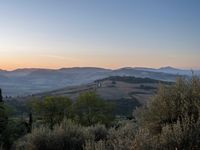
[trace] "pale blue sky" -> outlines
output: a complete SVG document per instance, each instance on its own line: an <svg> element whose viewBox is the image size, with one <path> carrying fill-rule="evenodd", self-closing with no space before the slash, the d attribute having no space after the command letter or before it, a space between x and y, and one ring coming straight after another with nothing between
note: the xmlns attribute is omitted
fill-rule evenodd
<svg viewBox="0 0 200 150"><path fill-rule="evenodd" d="M0 0L0 68L7 69L12 69L20 67L44 67L53 68L79 66L93 66L111 68L117 68L125 66L141 66L150 67L171 66L185 68L200 68L200 1L198 0L104 0Z"/></svg>

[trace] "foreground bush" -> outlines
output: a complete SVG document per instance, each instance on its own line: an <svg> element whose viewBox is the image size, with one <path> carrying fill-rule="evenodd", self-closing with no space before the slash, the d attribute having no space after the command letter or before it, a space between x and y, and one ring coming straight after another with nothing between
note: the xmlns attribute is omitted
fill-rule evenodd
<svg viewBox="0 0 200 150"><path fill-rule="evenodd" d="M136 135L137 128L134 122L130 121L126 121L122 123L118 123L115 127L109 129L108 132L107 137L103 139L103 138L98 141L95 140L91 141L91 140L86 142L85 150L133 150L134 148L133 142L135 138L135 133Z"/></svg>
<svg viewBox="0 0 200 150"><path fill-rule="evenodd" d="M41 127L36 129L34 129L32 133L19 140L16 144L15 148L18 150L67 150L65 149L72 150L82 150L86 140L88 137L86 130L80 126L73 123L74 122L68 121L64 121L61 125L57 126L52 130L49 130L51 129L45 127Z"/></svg>
<svg viewBox="0 0 200 150"><path fill-rule="evenodd" d="M99 142L97 141L106 140L108 135L108 131L105 127L104 125L98 124L97 125L89 127L88 129L89 133L91 136L92 138L93 136L94 141Z"/></svg>
<svg viewBox="0 0 200 150"><path fill-rule="evenodd" d="M94 126L89 127L85 127L77 125L70 121L63 121L59 126L55 126L53 130L52 130L47 127L41 127L33 129L32 133L25 136L17 141L13 147L13 149L20 150L129 150L133 149L133 143L135 136L136 131L136 127L134 123L130 121L125 121L127 122L117 124L115 127L108 129L103 125L98 124Z"/></svg>
<svg viewBox="0 0 200 150"><path fill-rule="evenodd" d="M198 77L194 77L190 80L178 79L174 86L166 87L161 86L160 90L148 107L141 112L140 119L141 126L135 140L135 145L137 149L142 149L146 150L153 149L161 149L165 150L170 149L200 149L200 81Z"/></svg>
<svg viewBox="0 0 200 150"><path fill-rule="evenodd" d="M137 128L136 124L132 121L126 120L128 121L123 122L116 127L110 129L109 132L109 136L107 141L107 145L108 149L113 150L133 150L133 141L134 141L137 129Z"/></svg>

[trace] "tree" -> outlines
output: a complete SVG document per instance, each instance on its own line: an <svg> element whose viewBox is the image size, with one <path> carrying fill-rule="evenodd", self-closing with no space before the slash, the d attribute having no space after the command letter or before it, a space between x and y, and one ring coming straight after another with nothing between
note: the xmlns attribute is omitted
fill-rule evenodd
<svg viewBox="0 0 200 150"><path fill-rule="evenodd" d="M16 139L20 137L26 133L26 128L23 123L24 122L18 121L16 120L18 119L11 119L10 115L12 114L13 110L13 108L4 102L3 99L2 92L0 88L0 144L1 148L6 149L4 150L10 149L13 143Z"/></svg>
<svg viewBox="0 0 200 150"><path fill-rule="evenodd" d="M87 92L82 94L81 94L78 99L74 106L74 110L76 114L76 118L78 121L80 123L87 126L92 125L99 123L103 124L108 125L113 121L114 117L113 111L114 113L113 105L100 98L96 93L92 92Z"/></svg>
<svg viewBox="0 0 200 150"><path fill-rule="evenodd" d="M32 105L33 109L39 117L41 117L43 121L49 125L52 130L53 128L53 126L58 123L60 123L63 119L65 117L70 117L71 113L71 107L72 103L70 99L66 97L56 96L52 97L47 97L43 100L33 102Z"/></svg>
<svg viewBox="0 0 200 150"><path fill-rule="evenodd" d="M0 146L3 145L3 138L4 134L3 136L4 131L6 128L8 119L5 108L5 105L3 101L2 92L0 88Z"/></svg>
<svg viewBox="0 0 200 150"><path fill-rule="evenodd" d="M0 88L0 102L3 102L2 90Z"/></svg>

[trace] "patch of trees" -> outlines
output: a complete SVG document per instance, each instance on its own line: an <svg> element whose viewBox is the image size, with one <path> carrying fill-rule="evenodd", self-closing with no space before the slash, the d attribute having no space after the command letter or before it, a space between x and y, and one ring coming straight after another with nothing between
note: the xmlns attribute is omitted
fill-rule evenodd
<svg viewBox="0 0 200 150"><path fill-rule="evenodd" d="M3 101L3 98L2 93L0 88L0 149L11 149L11 147L14 141L28 133L27 123L25 121L21 120L18 118L13 118L12 113L13 115L13 108L12 108Z"/></svg>
<svg viewBox="0 0 200 150"><path fill-rule="evenodd" d="M139 88L139 89L148 90L156 90L158 88L156 87L150 86L141 84Z"/></svg>
<svg viewBox="0 0 200 150"><path fill-rule="evenodd" d="M124 98L113 100L109 100L115 104L115 115L123 116L128 117L132 116L132 113L135 108L136 110L136 108L141 106L141 103L137 100L138 99L132 96L131 98Z"/></svg>
<svg viewBox="0 0 200 150"><path fill-rule="evenodd" d="M43 99L45 100L35 100L30 103L30 105L32 113L34 113L35 117L38 117L36 118L42 121L42 123L43 123L47 125L52 129L55 124L59 124L64 118L64 117L68 117L67 118L71 117L72 113L71 108L72 110L72 103L70 99L66 97L47 97Z"/></svg>
<svg viewBox="0 0 200 150"><path fill-rule="evenodd" d="M65 97L59 97L61 96L55 97L47 97L43 100L35 100L31 102L31 106L32 110L36 117L46 124L52 129L54 125L59 124L61 123L64 118L73 120L78 123L82 125L87 126L94 125L98 123L105 124L107 127L114 119L114 105L106 101L99 97L96 93L92 92L85 92L87 93L80 94L80 95L77 100L73 103L69 98Z"/></svg>
<svg viewBox="0 0 200 150"><path fill-rule="evenodd" d="M88 93L81 94L76 102L73 107L75 115L75 118L80 124L90 126L90 125L94 125L98 123L107 125L108 127L110 124L114 119L114 105L104 100L94 93L92 92L86 92Z"/></svg>
<svg viewBox="0 0 200 150"><path fill-rule="evenodd" d="M167 82L153 79L149 78L140 78L129 76L113 76L103 79L104 80L110 80L113 82L111 83L116 83L118 81L129 83L141 84L144 83L159 83L168 84L172 84L171 82ZM102 81L103 80L98 80L97 82Z"/></svg>

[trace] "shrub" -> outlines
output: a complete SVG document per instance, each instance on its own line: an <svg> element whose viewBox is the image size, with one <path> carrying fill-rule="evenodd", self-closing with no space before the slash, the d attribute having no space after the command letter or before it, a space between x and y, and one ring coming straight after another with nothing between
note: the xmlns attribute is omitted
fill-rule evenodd
<svg viewBox="0 0 200 150"><path fill-rule="evenodd" d="M178 79L175 85L168 87L161 86L158 93L152 101L147 108L140 112L140 116L139 120L142 125L135 139L135 145L136 149L176 149L174 148L181 149L200 149L200 139L199 141L200 133L200 81L198 77L194 77L190 80L182 79Z"/></svg>
<svg viewBox="0 0 200 150"><path fill-rule="evenodd" d="M78 125L77 125L70 121L64 121L58 126L54 126L56 127L52 130L48 129L50 128L42 127L34 129L32 133L26 136L19 140L16 144L16 149L19 150L58 150L56 149L63 150L69 149L72 150L82 150L86 140L88 139L88 135L85 129Z"/></svg>
<svg viewBox="0 0 200 150"><path fill-rule="evenodd" d="M137 127L133 121L132 120L128 120L126 121L121 123L116 127L112 128L109 130L109 134L107 142L107 148L113 150L132 150L133 148L133 140L134 140L137 129Z"/></svg>
<svg viewBox="0 0 200 150"><path fill-rule="evenodd" d="M94 135L94 139L96 142L102 140L106 140L108 135L108 131L105 127L104 125L97 124L97 125L90 127L89 128L89 132L93 137Z"/></svg>
<svg viewBox="0 0 200 150"><path fill-rule="evenodd" d="M107 150L106 145L106 141L100 141L102 140L96 142L94 141L87 141L85 147L84 145L84 150Z"/></svg>
<svg viewBox="0 0 200 150"><path fill-rule="evenodd" d="M85 146L84 149L87 150L132 150L133 148L133 141L135 137L136 129L136 125L131 121L124 121L126 122L121 122L115 127L109 129L108 132L107 137L98 141L94 140L90 141L92 140L87 141Z"/></svg>

